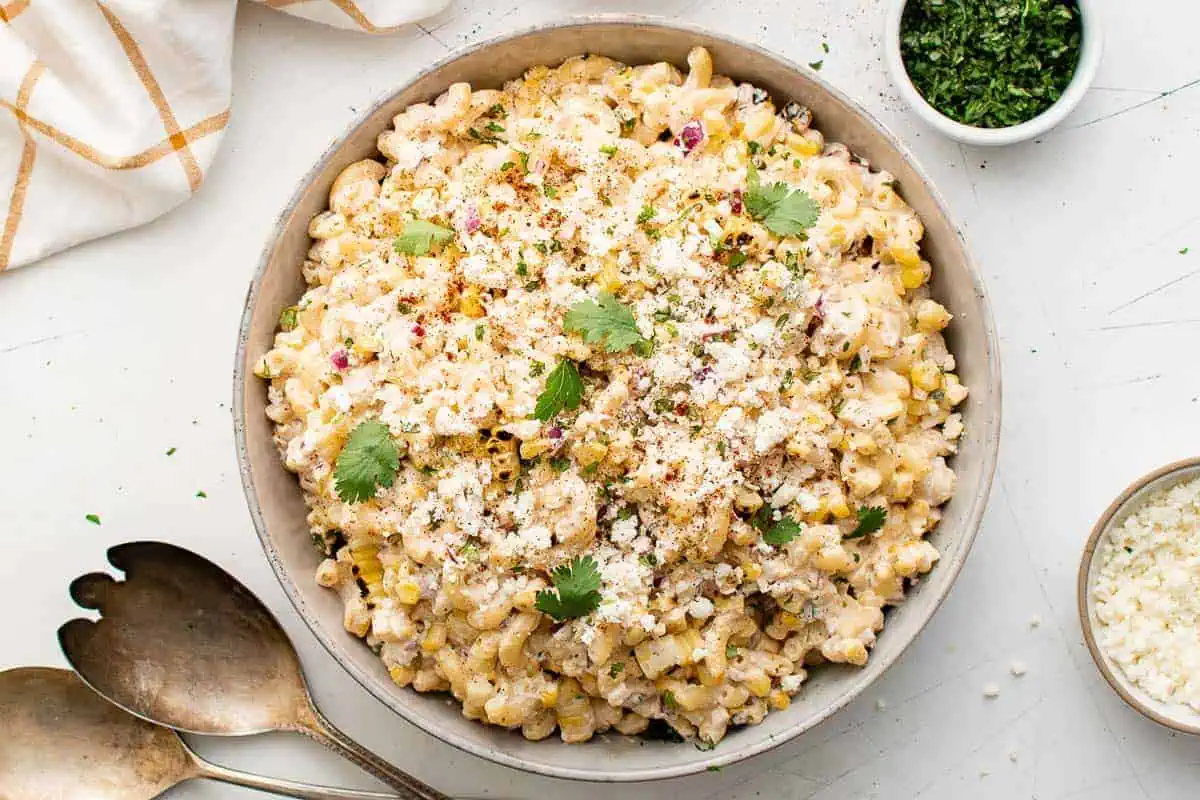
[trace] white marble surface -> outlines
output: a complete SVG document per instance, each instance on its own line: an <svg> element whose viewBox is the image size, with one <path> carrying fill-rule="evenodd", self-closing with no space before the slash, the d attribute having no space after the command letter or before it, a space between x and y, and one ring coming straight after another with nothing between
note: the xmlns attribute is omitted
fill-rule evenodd
<svg viewBox="0 0 1200 800"><path fill-rule="evenodd" d="M1200 740L1170 734L1126 709L1098 677L1080 640L1073 597L1078 552L1091 522L1124 484L1163 462L1196 454L1199 439L1200 211L1193 183L1200 170L1200 63L1193 38L1200 6L1173 0L1104 3L1108 48L1096 87L1065 126L1035 143L994 152L961 148L922 128L894 97L878 56L883 0L655 0L640 2L456 0L448 12L407 33L379 39L333 31L243 4L235 31L234 122L208 181L192 202L149 226L87 245L0 278L0 521L10 555L0 572L1 666L62 663L53 631L76 612L64 591L70 577L102 566L105 547L124 540L161 537L207 553L234 571L280 615L297 643L329 715L362 741L448 792L500 798L603 798L614 789L531 777L464 755L418 732L372 700L326 655L294 614L259 551L237 479L229 411L233 349L244 292L270 224L302 173L359 108L459 44L565 13L637 9L686 18L777 48L802 62L824 58L824 75L857 97L909 142L966 224L987 280L1001 334L1006 389L1004 442L997 481L979 542L948 602L898 665L850 708L786 747L719 773L619 789L621 797L818 798L1191 798L1200 780ZM281 736L248 741L198 741L198 748L224 763L289 776L368 787L370 779L305 741ZM181 799L250 797L228 787L196 784L179 793ZM1002 687L995 700L981 695L988 681ZM1015 679L1008 668L1018 658L1029 672Z"/></svg>

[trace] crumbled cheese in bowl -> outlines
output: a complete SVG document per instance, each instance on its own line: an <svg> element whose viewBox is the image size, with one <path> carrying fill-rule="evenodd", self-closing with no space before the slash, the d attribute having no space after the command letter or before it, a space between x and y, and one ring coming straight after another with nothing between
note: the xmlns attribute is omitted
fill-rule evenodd
<svg viewBox="0 0 1200 800"><path fill-rule="evenodd" d="M813 669L826 662L865 665L891 607L940 557L928 540L956 486L951 460L964 427L956 408L968 396L942 332L952 315L931 297L921 220L897 193L893 178L824 138L798 103L777 107L763 90L714 73L710 54L697 47L684 74L668 63L628 66L595 56L530 70L498 91L455 85L433 103L408 107L378 140L383 159L353 163L332 185L329 209L311 220L312 247L302 267L308 286L255 371L270 382L268 410L284 465L300 477L312 534L326 556L316 578L345 602L345 627L377 651L397 685L453 694L467 717L541 738L580 742L607 730L638 735L654 723L707 745L790 704Z"/></svg>
<svg viewBox="0 0 1200 800"><path fill-rule="evenodd" d="M1096 617L1101 624L1095 631L1098 643L1132 682L1157 701L1184 704L1200 712L1200 479L1194 479L1150 495L1133 513L1111 531L1100 555L1101 565L1093 587Z"/></svg>

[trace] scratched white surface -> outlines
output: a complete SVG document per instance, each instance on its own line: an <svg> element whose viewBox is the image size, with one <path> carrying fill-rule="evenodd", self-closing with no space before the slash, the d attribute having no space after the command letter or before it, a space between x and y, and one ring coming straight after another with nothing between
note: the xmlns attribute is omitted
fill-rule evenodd
<svg viewBox="0 0 1200 800"><path fill-rule="evenodd" d="M924 128L895 100L878 56L883 0L655 0L635 2L456 0L449 11L408 32L380 39L333 31L248 5L240 9L234 64L234 120L216 165L196 199L159 221L0 277L0 524L9 555L0 571L1 666L62 663L52 632L75 612L64 590L71 576L103 566L104 548L123 540L161 537L212 555L259 593L293 633L327 713L363 742L448 792L500 798L734 798L1089 798L1192 798L1200 781L1200 739L1172 735L1126 709L1098 677L1080 640L1073 599L1077 555L1092 520L1124 484L1153 467L1200 450L1200 195L1200 63L1194 39L1200 6L1176 0L1103 3L1108 48L1096 86L1072 118L1042 141L995 152L958 147ZM988 284L1001 335L1005 386L1004 439L997 481L980 540L947 603L898 665L850 708L784 748L716 774L616 789L525 776L458 752L416 731L370 698L325 654L293 612L260 553L237 480L229 412L232 355L244 291L269 227L297 179L358 109L452 47L564 13L637 9L682 17L755 40L804 62L824 58L824 75L860 99L910 144L965 223ZM248 741L196 742L201 751L230 766L366 788L371 781L312 744L281 736ZM251 797L229 787L196 784L177 795L191 799ZM980 688L990 681L1002 687L998 698L986 700ZM1008 674L1014 658L1030 666L1024 678Z"/></svg>

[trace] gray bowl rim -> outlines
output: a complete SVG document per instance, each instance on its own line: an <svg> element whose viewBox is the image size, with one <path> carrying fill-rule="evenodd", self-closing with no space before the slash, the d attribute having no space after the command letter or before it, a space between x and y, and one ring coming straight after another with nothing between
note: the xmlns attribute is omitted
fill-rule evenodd
<svg viewBox="0 0 1200 800"><path fill-rule="evenodd" d="M1121 669L1110 664L1095 635L1096 621L1092 612L1093 604L1090 600L1092 569L1102 542L1108 535L1118 519L1123 519L1127 510L1145 500L1149 489L1155 491L1165 488L1181 474L1200 471L1200 456L1169 463L1148 473L1127 486L1109 505L1095 523L1085 543L1078 568L1076 590L1079 619L1086 646L1098 670L1111 688L1128 706L1159 725L1183 733L1200 736L1200 726L1164 714L1140 698L1141 689L1131 690L1132 681L1123 675L1115 674Z"/></svg>
<svg viewBox="0 0 1200 800"><path fill-rule="evenodd" d="M375 698L415 727L458 749L497 764L548 777L607 783L646 782L687 776L732 765L781 746L840 711L887 671L925 628L954 585L977 536L990 493L999 453L1002 397L1001 366L996 326L980 272L971 254L963 231L927 172L903 143L878 119L841 90L789 58L751 42L698 25L652 15L619 13L571 15L561 20L521 27L455 50L382 95L356 117L314 163L276 219L247 292L235 356L233 383L233 420L239 471L251 518L262 547L279 582L298 614L332 658ZM586 28L597 24L674 30L710 38L757 53L803 75L855 112L887 141L920 177L942 216L949 222L964 254L963 268L970 277L978 305L977 321L984 331L987 345L987 392L992 401L982 413L979 424L984 441L979 486L961 529L964 545L949 563L939 562L937 570L950 573L933 595L912 637L893 656L873 659L879 670L870 680L857 679L839 698L784 735L746 744L738 749L712 750L709 758L678 766L624 771L575 769L531 761L479 745L413 717L383 691L375 679L361 671L342 651L342 647L309 610L293 576L284 567L267 530L250 466L244 416L246 357L253 314L276 241L284 234L289 217L329 160L334 157L348 138L385 104L411 84L461 58L514 39L558 29Z"/></svg>

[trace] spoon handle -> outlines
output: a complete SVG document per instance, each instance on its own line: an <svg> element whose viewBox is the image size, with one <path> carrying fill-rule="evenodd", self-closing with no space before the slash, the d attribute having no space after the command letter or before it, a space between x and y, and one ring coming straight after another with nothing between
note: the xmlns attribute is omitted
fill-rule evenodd
<svg viewBox="0 0 1200 800"><path fill-rule="evenodd" d="M393 794L368 791L336 788L306 784L263 776L231 769L212 764L195 757L194 761L198 777L210 779L238 786L255 789L286 797L297 798L301 800L397 800L397 796Z"/></svg>
<svg viewBox="0 0 1200 800"><path fill-rule="evenodd" d="M308 715L300 721L300 732L329 748L399 792L402 800L452 800L449 797L394 766L357 743L337 728L314 706L310 706Z"/></svg>

